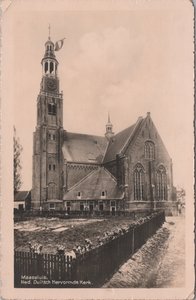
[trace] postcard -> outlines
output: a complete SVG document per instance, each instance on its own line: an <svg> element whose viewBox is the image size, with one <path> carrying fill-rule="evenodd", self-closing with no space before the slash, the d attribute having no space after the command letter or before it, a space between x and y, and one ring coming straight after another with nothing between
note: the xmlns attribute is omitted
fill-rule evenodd
<svg viewBox="0 0 196 300"><path fill-rule="evenodd" d="M1 60L1 186L2 210L1 235L1 296L5 299L194 299L194 126L194 3L190 1L134 0L125 1L43 0L2 1Z"/></svg>

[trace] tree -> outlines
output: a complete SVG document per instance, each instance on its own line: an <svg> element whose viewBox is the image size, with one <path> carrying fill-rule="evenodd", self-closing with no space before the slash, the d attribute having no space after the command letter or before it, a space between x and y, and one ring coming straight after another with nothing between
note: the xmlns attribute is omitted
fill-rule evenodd
<svg viewBox="0 0 196 300"><path fill-rule="evenodd" d="M183 205L185 205L185 199L186 193L184 189L185 188L178 188L177 191L177 202Z"/></svg>
<svg viewBox="0 0 196 300"><path fill-rule="evenodd" d="M21 161L21 153L23 149L22 144L21 146L20 141L18 137L17 138L16 129L14 125L13 148L14 146L14 159L13 164L14 164L13 168L14 174L14 192L17 192L20 188L22 184L21 175L21 168L22 170Z"/></svg>

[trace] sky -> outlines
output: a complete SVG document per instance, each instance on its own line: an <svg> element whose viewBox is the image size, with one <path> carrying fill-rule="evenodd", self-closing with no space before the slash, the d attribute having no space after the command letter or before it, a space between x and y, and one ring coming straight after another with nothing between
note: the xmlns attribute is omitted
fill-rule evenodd
<svg viewBox="0 0 196 300"><path fill-rule="evenodd" d="M51 38L54 42L65 37L64 46L56 55L59 65L60 88L63 92L64 98L64 128L68 131L104 135L109 111L115 134L136 122L139 116L146 116L146 112L151 112L151 116L173 161L174 184L185 188L187 192L192 193L193 181L193 73L193 8L189 1L147 1L129 1L129 6L123 5L119 7L116 2L109 6L100 2L93 6L80 0L78 6L74 0L71 7L64 0L64 6L57 1L48 1L48 5L40 5L41 1L26 5L21 1L17 2L4 13L3 43L6 54L5 65L7 66L5 76L6 103L13 115L12 120L23 147L22 158L22 190L30 189L32 185L32 166L33 134L36 124L36 101L39 91L42 74L41 67L41 60L44 54L44 45L48 37L48 25L51 25Z"/></svg>

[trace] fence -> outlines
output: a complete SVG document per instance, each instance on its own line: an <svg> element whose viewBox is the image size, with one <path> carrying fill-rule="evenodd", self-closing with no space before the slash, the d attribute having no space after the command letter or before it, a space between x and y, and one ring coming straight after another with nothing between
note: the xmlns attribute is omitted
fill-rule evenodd
<svg viewBox="0 0 196 300"><path fill-rule="evenodd" d="M111 277L114 272L118 270L120 265L122 264L134 253L145 243L148 238L152 236L163 223L165 220L165 216L164 212L158 213L157 214L149 220L146 221L136 226L130 228L128 232L124 234L119 236L98 248L96 248L89 252L80 256L74 263L75 264L74 269L76 273L74 277L80 280L90 280L94 288L102 285L105 281Z"/></svg>
<svg viewBox="0 0 196 300"><path fill-rule="evenodd" d="M15 283L15 287L26 285L29 285L26 287L35 287L35 283L37 287L47 284L51 285L52 281L63 280L71 281L73 272L73 260L71 256L58 255L46 254L41 254L33 253L29 252L15 251L14 258L14 269ZM26 283L30 281L30 284Z"/></svg>
<svg viewBox="0 0 196 300"><path fill-rule="evenodd" d="M147 218L140 224L134 226L130 226L129 230L125 234L120 235L100 246L80 255L75 259L67 256L43 254L36 254L20 252L15 251L15 287L85 287L99 287L108 279L112 276L112 275L119 267L123 263L136 251L145 243L147 239L153 235L161 226L165 220L165 212L155 213L153 216ZM32 275L36 277L36 286L31 279ZM20 280L24 278L27 282L29 279L29 284ZM37 280L40 276L44 276L45 279ZM61 282L57 284L58 280Z"/></svg>

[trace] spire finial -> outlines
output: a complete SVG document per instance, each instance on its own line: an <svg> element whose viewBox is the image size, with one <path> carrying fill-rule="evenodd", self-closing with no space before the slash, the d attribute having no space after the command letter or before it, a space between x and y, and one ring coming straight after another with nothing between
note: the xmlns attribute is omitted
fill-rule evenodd
<svg viewBox="0 0 196 300"><path fill-rule="evenodd" d="M49 23L48 29L49 33L48 39L50 40L50 34L51 28Z"/></svg>

